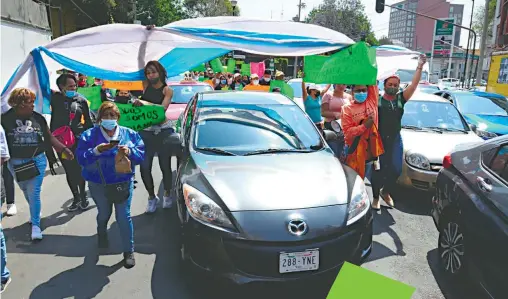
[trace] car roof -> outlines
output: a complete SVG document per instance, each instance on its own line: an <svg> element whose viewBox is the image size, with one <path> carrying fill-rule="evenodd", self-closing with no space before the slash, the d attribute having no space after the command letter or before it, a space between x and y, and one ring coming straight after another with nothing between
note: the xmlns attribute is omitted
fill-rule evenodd
<svg viewBox="0 0 508 299"><path fill-rule="evenodd" d="M209 85L208 83L195 81L171 81L166 84L169 86L187 86L204 85Z"/></svg>
<svg viewBox="0 0 508 299"><path fill-rule="evenodd" d="M497 98L502 99L507 99L503 95L495 93L488 92L476 91L472 91L471 93L478 96L483 97Z"/></svg>
<svg viewBox="0 0 508 299"><path fill-rule="evenodd" d="M425 93L417 90L416 91L411 98L411 101L418 101L437 102L450 103L449 101L439 96L432 94Z"/></svg>
<svg viewBox="0 0 508 299"><path fill-rule="evenodd" d="M226 105L244 105L293 105L297 106L298 105L282 94L277 93L249 91L209 91L205 92L200 92L201 98L198 102L198 107L206 107Z"/></svg>

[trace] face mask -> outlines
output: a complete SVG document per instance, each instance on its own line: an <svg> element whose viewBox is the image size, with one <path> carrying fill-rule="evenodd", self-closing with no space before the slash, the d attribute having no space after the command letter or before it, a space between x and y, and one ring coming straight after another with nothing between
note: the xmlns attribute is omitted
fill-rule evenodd
<svg viewBox="0 0 508 299"><path fill-rule="evenodd" d="M259 84L259 80L254 80L251 82L255 85L258 85Z"/></svg>
<svg viewBox="0 0 508 299"><path fill-rule="evenodd" d="M148 79L148 81L152 84L157 84L159 81L159 77L154 78Z"/></svg>
<svg viewBox="0 0 508 299"><path fill-rule="evenodd" d="M76 96L77 92L75 91L66 91L65 96L66 94L66 97L70 98L74 98Z"/></svg>
<svg viewBox="0 0 508 299"><path fill-rule="evenodd" d="M263 79L267 82L270 82L271 78L269 77L270 78L265 78Z"/></svg>
<svg viewBox="0 0 508 299"><path fill-rule="evenodd" d="M360 92L358 93L354 93L354 97L356 102L361 103L365 102L367 98L367 93L365 92Z"/></svg>
<svg viewBox="0 0 508 299"><path fill-rule="evenodd" d="M106 119L102 119L104 120L101 120L101 125L104 129L109 130L113 130L117 125L117 120Z"/></svg>
<svg viewBox="0 0 508 299"><path fill-rule="evenodd" d="M385 89L385 93L389 95L396 95L399 89L394 87L388 87L386 88Z"/></svg>
<svg viewBox="0 0 508 299"><path fill-rule="evenodd" d="M200 77L198 76L197 76L193 78L195 79L193 80L198 81Z"/></svg>
<svg viewBox="0 0 508 299"><path fill-rule="evenodd" d="M228 84L227 83L227 81L225 80L221 80L221 84L224 85Z"/></svg>
<svg viewBox="0 0 508 299"><path fill-rule="evenodd" d="M102 86L102 81L95 81L95 85L100 86Z"/></svg>

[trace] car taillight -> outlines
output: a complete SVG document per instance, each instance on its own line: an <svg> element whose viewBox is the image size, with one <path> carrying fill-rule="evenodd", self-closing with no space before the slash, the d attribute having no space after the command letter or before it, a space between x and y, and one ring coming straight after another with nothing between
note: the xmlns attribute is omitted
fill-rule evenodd
<svg viewBox="0 0 508 299"><path fill-rule="evenodd" d="M444 157L443 162L443 168L447 169L451 167L452 165L452 163L451 154L448 154Z"/></svg>

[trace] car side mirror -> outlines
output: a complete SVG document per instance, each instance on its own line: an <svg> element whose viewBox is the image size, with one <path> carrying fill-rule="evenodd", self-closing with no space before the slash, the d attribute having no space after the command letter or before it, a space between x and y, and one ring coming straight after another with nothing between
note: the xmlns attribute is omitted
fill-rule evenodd
<svg viewBox="0 0 508 299"><path fill-rule="evenodd" d="M473 124L469 124L470 129L474 132L476 132L477 128L477 126Z"/></svg>

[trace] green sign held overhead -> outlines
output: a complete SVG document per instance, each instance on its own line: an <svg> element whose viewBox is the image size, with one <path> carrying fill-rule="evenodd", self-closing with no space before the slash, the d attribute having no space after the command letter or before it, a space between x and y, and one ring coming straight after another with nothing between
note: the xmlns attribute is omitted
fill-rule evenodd
<svg viewBox="0 0 508 299"><path fill-rule="evenodd" d="M285 82L281 80L274 80L270 81L270 90L272 93L275 88L279 88L280 89L280 93L286 96L292 100L294 99L294 91L292 87Z"/></svg>
<svg viewBox="0 0 508 299"><path fill-rule="evenodd" d="M77 88L77 92L87 99L90 103L90 109L93 110L98 110L101 104L102 104L101 95L101 86L95 86L91 87Z"/></svg>
<svg viewBox="0 0 508 299"><path fill-rule="evenodd" d="M304 81L319 84L339 84L376 85L377 73L376 52L375 48L370 47L364 42L357 43L345 48L330 56L315 55L304 57Z"/></svg>
<svg viewBox="0 0 508 299"><path fill-rule="evenodd" d="M211 61L210 60L210 65L213 71L217 73L223 72L223 66L219 58L217 58Z"/></svg>
<svg viewBox="0 0 508 299"><path fill-rule="evenodd" d="M197 66L192 69L191 70L191 71L198 72L204 72L205 70L205 64L200 64L202 65Z"/></svg>
<svg viewBox="0 0 508 299"><path fill-rule="evenodd" d="M235 70L236 64L234 59L229 59L227 62L227 72L229 73L233 73Z"/></svg>
<svg viewBox="0 0 508 299"><path fill-rule="evenodd" d="M120 104L116 104L120 111L121 116L119 120L119 125L127 127L132 129L136 131L140 131L144 129L148 128L154 125L160 124L166 120L165 111L163 106L157 105L152 105L146 104L139 107L135 107L131 104Z"/></svg>
<svg viewBox="0 0 508 299"><path fill-rule="evenodd" d="M242 64L240 69L241 75L243 75L250 76L251 74L250 64Z"/></svg>

